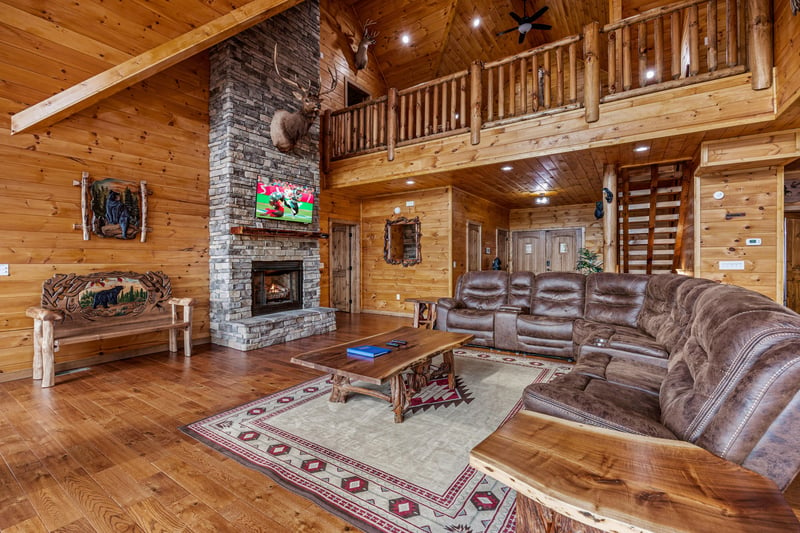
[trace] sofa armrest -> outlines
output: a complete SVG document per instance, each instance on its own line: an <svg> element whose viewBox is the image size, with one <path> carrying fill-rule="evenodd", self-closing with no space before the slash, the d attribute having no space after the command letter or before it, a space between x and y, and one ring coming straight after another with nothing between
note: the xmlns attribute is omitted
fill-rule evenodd
<svg viewBox="0 0 800 533"><path fill-rule="evenodd" d="M447 331L447 319L449 310L466 307L463 304L454 298L448 298L440 298L437 303L436 313L437 315L435 329L443 331Z"/></svg>

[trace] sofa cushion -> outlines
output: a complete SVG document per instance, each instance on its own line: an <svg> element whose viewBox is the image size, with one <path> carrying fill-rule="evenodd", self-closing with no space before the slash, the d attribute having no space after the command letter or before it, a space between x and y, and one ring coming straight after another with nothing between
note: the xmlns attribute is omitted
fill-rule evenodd
<svg viewBox="0 0 800 533"><path fill-rule="evenodd" d="M677 351L672 354L660 393L663 423L681 438L690 442L697 442L739 385L746 386L750 394L757 394L757 389L749 384L760 379L751 373L761 355L768 349L787 338L796 338L800 330L800 317L762 295L731 285L716 285L704 290L696 302L695 316L691 323L690 334Z"/></svg>
<svg viewBox="0 0 800 533"><path fill-rule="evenodd" d="M489 310L483 310L464 308L451 309L448 313L447 328L450 331L464 330L469 331L475 330L480 331L492 331L494 328L494 312Z"/></svg>
<svg viewBox="0 0 800 533"><path fill-rule="evenodd" d="M636 389L654 396L658 396L662 382L666 373L665 367L647 362L623 357L614 357L607 354L589 354L581 357L572 372L589 376L598 379L602 379L608 382Z"/></svg>
<svg viewBox="0 0 800 533"><path fill-rule="evenodd" d="M583 316L585 301L585 290L586 278L583 274L572 272L548 272L536 275L533 286L531 314L562 318L579 318Z"/></svg>
<svg viewBox="0 0 800 533"><path fill-rule="evenodd" d="M636 327L639 313L643 304L648 277L648 275L604 273L595 273L588 275L586 282L586 300L584 317L589 320L614 325Z"/></svg>
<svg viewBox="0 0 800 533"><path fill-rule="evenodd" d="M572 341L573 320L568 318L562 318L546 316L520 314L517 317L517 330L518 336L522 337L552 339Z"/></svg>
<svg viewBox="0 0 800 533"><path fill-rule="evenodd" d="M508 273L503 271L476 271L466 273L460 277L456 298L462 305L469 309L482 310L496 310L506 304L508 291Z"/></svg>
<svg viewBox="0 0 800 533"><path fill-rule="evenodd" d="M578 359L591 354L604 354L615 357L624 357L654 364L661 367L666 368L669 355L664 346L655 339L637 329L623 326L611 326L587 320L580 319L575 321L573 340L575 344L574 353Z"/></svg>
<svg viewBox="0 0 800 533"><path fill-rule="evenodd" d="M529 313L531 306L531 296L533 288L535 276L532 272L514 272L509 275L509 290L507 304L511 306L515 306L520 308L522 313Z"/></svg>
<svg viewBox="0 0 800 533"><path fill-rule="evenodd" d="M534 383L526 387L523 393L523 402L526 409L596 426L643 435L674 439L675 435L659 422L659 406L657 397L641 390L610 382L587 375L572 372L555 378L548 383Z"/></svg>
<svg viewBox="0 0 800 533"><path fill-rule="evenodd" d="M671 327L672 309L676 302L676 293L679 286L691 278L675 274L662 274L651 276L647 284L643 305L638 320L637 328L663 344L666 333Z"/></svg>

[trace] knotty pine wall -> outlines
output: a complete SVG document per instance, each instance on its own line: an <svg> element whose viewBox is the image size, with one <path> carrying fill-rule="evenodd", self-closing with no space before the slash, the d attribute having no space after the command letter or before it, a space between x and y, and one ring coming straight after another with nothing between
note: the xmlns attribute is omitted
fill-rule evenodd
<svg viewBox="0 0 800 533"><path fill-rule="evenodd" d="M14 54L0 54L0 151L3 170L0 181L0 262L10 264L10 277L0 277L0 380L22 377L30 373L32 353L32 320L25 316L25 308L40 304L41 283L55 273L125 270L162 270L171 277L174 296L196 298L194 340L201 343L208 340L208 70L207 54L202 54L128 89L56 125L27 134L9 136L10 115L88 77L81 65L86 56L40 40L41 46L21 46L20 33L8 42L9 35L0 31L0 45L4 51L15 50ZM146 180L150 191L147 224L152 230L145 242L98 238L82 241L82 232L71 228L81 220L80 187L72 187L72 180L79 180L84 170L94 178L112 177L132 181ZM56 355L57 364L92 357L114 358L123 354L166 349L167 333L64 346Z"/></svg>
<svg viewBox="0 0 800 533"><path fill-rule="evenodd" d="M355 70L355 52L362 35L363 22L348 3L335 0L320 0L321 36L320 40L321 62L321 76L322 86L326 88L330 87L330 76L328 67L337 72L338 84L334 91L323 97L322 109L336 110L345 107L345 91L346 81L349 81L375 98L385 95L387 90L383 75L371 53L366 68L360 71ZM375 31L375 25L370 28Z"/></svg>
<svg viewBox="0 0 800 533"><path fill-rule="evenodd" d="M466 271L467 251L467 227L468 221L481 224L481 270L490 270L492 261L496 256L496 229L509 229L509 209L508 209L453 187L453 222L452 226L453 238L453 244L452 248L454 265L453 272L453 291L458 277ZM483 252L486 247L491 249L492 253L488 255Z"/></svg>
<svg viewBox="0 0 800 533"><path fill-rule="evenodd" d="M362 311L392 314L410 314L413 308L412 304L403 302L407 298L449 296L451 292L451 241L454 237L451 232L453 204L451 188L445 187L367 199L363 200L361 223L362 261L361 266L362 300ZM421 228L421 263L405 267L386 263L384 259L384 232L387 219L394 220L401 216L408 218L419 217ZM394 207L401 207L399 216L394 213ZM413 208L405 205L409 200L414 202ZM395 298L400 293L400 299Z"/></svg>
<svg viewBox="0 0 800 533"><path fill-rule="evenodd" d="M345 193L328 190L321 190L319 205L320 223L320 231L331 234L333 221L340 222L360 224L361 216L361 200ZM330 290L331 261L330 256L330 239L320 239L320 256L322 264L320 282L320 306L331 307Z"/></svg>
<svg viewBox="0 0 800 533"><path fill-rule="evenodd" d="M780 1L774 3L774 60L776 68L776 85L777 107L778 111L782 112L793 102L800 98L800 38L800 15L792 16L790 2Z"/></svg>
<svg viewBox="0 0 800 533"><path fill-rule="evenodd" d="M761 293L780 302L783 298L783 170L773 167L752 170L706 175L696 181L696 203L699 220L696 234L699 241L696 246L695 269L696 276L738 285ZM745 263L745 270L719 270L719 261L740 261ZM762 238L762 246L745 246L745 240L751 237ZM722 200L715 200L712 195L716 190L726 193ZM726 213L744 213L742 217L725 219Z"/></svg>
<svg viewBox="0 0 800 533"><path fill-rule="evenodd" d="M595 205L591 203L566 206L549 207L545 206L526 209L517 209L511 210L509 219L511 231L513 231L584 227L584 242L583 246L602 255L603 237L603 221L595 219L594 215Z"/></svg>

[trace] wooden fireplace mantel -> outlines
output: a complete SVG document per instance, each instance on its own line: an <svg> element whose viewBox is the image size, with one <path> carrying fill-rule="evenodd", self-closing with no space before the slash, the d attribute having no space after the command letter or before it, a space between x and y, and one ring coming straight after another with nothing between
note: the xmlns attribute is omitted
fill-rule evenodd
<svg viewBox="0 0 800 533"><path fill-rule="evenodd" d="M270 237L274 236L283 237L309 238L316 239L328 239L330 234L318 231L309 231L287 230L271 228L262 228L246 226L235 226L230 228L230 233L234 235L243 235L257 237Z"/></svg>

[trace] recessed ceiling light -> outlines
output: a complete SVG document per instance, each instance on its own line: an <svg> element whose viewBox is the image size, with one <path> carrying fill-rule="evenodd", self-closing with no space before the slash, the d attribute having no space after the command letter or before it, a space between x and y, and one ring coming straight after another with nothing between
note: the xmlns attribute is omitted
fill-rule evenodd
<svg viewBox="0 0 800 533"><path fill-rule="evenodd" d="M403 34L401 37L401 42L406 45L410 43L411 40L409 35L407 34Z"/></svg>
<svg viewBox="0 0 800 533"><path fill-rule="evenodd" d="M509 165L506 165L501 167L501 170L507 172L507 171L511 171L513 168L513 167Z"/></svg>
<svg viewBox="0 0 800 533"><path fill-rule="evenodd" d="M407 185L411 185L415 184L415 181L411 179L407 180L406 183Z"/></svg>
<svg viewBox="0 0 800 533"><path fill-rule="evenodd" d="M647 146L637 146L639 147L635 147L634 150L636 152L645 152L649 150L649 147Z"/></svg>
<svg viewBox="0 0 800 533"><path fill-rule="evenodd" d="M477 28L479 27L481 23L481 19L479 16L475 16L472 21L472 26L473 28Z"/></svg>

